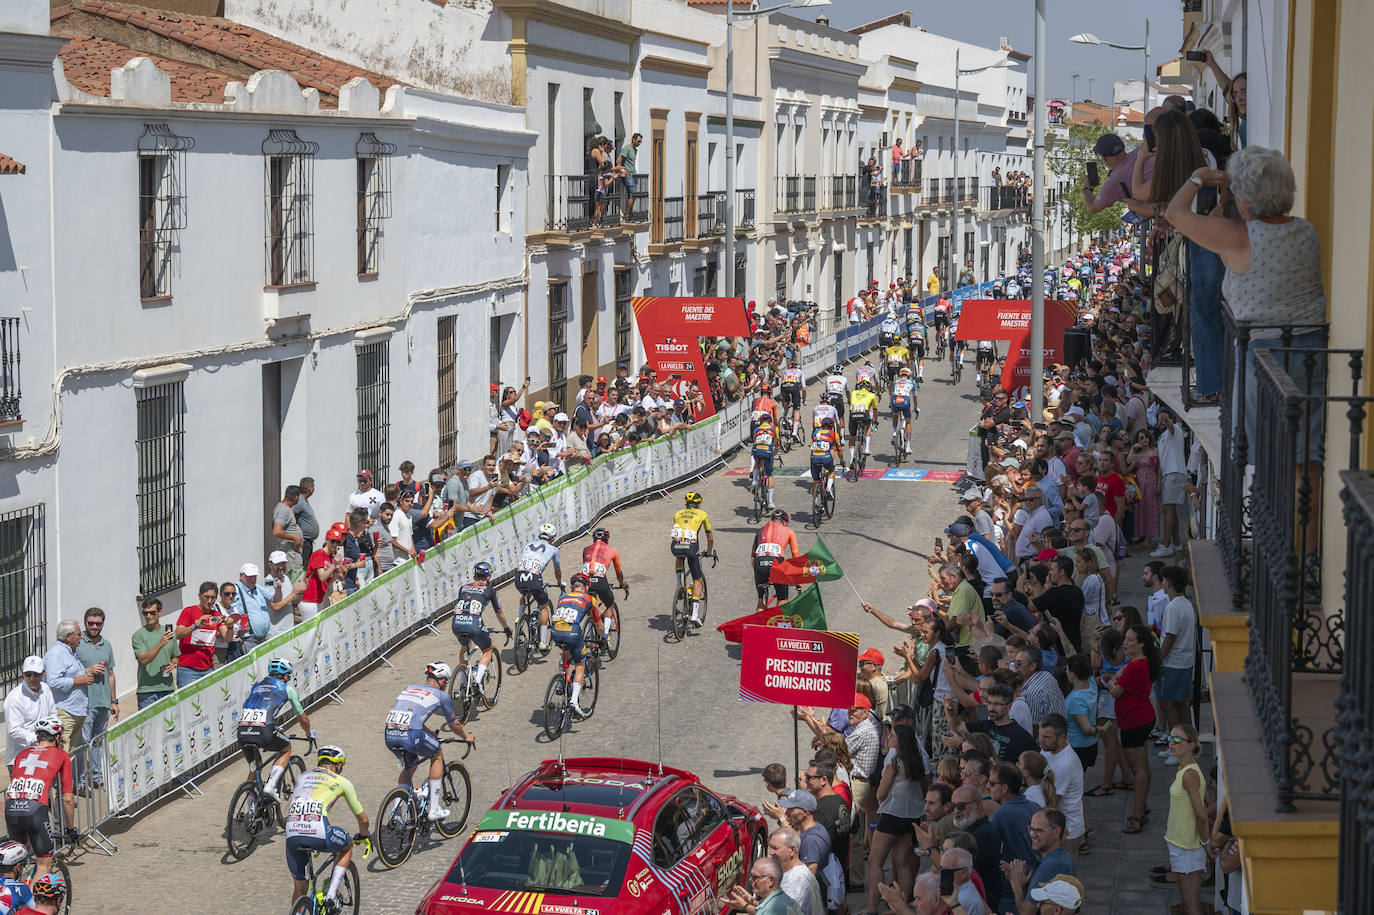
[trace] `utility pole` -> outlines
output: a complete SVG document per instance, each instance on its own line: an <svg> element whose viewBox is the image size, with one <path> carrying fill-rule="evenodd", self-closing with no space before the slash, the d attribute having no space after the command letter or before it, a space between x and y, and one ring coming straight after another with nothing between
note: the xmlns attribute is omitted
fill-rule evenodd
<svg viewBox="0 0 1374 915"><path fill-rule="evenodd" d="M1032 230L1031 324L1029 342L1031 350L1029 389L1031 421L1040 421L1043 409L1043 390L1045 313L1044 292L1045 253L1044 223L1046 188L1045 162L1047 125L1047 108L1045 96L1046 76L1045 0L1036 0L1035 9L1034 42L1036 102L1033 121L1034 139L1033 153Z"/></svg>

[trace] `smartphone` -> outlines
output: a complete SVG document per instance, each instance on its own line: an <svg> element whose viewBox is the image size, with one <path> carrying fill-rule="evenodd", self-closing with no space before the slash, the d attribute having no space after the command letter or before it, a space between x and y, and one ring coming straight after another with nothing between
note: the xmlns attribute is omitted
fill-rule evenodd
<svg viewBox="0 0 1374 915"><path fill-rule="evenodd" d="M172 634L173 630L173 626L169 624L164 626L164 630L166 634Z"/></svg>
<svg viewBox="0 0 1374 915"><path fill-rule="evenodd" d="M940 896L945 897L950 896L954 894L954 883L955 869L951 868L940 868Z"/></svg>
<svg viewBox="0 0 1374 915"><path fill-rule="evenodd" d="M943 540L940 536L936 536L934 540L935 546L936 551L942 551L943 547Z"/></svg>
<svg viewBox="0 0 1374 915"><path fill-rule="evenodd" d="M1098 165L1096 161L1089 161L1086 167L1088 182L1090 186L1095 188L1099 185L1100 179Z"/></svg>
<svg viewBox="0 0 1374 915"><path fill-rule="evenodd" d="M1185 59L1189 61L1205 62L1207 58L1205 51L1189 51L1185 53Z"/></svg>

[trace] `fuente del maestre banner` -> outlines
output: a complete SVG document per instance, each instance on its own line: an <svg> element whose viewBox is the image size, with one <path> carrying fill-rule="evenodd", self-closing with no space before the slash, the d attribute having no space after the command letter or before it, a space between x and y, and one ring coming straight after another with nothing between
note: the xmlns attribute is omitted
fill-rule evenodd
<svg viewBox="0 0 1374 915"><path fill-rule="evenodd" d="M265 676L267 660L280 654L294 662L296 688L305 704L324 696L349 677L376 662L378 652L405 641L452 604L458 588L478 561L490 562L498 577L515 570L522 548L546 522L565 532L585 529L610 507L701 473L742 442L749 431L745 403L736 403L683 433L604 456L537 490L498 514L495 523L482 523L430 550L421 566L409 560L344 600L234 662L111 727L106 741L108 798L111 813L126 811L161 794L182 776L202 771L237 745L236 730L241 707L253 683ZM801 354L813 377L835 360L866 350L876 336L876 320L818 339Z"/></svg>

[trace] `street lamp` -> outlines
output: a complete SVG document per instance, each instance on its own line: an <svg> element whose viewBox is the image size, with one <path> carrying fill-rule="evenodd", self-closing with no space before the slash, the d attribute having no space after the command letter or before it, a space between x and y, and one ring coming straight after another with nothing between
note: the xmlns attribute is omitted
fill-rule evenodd
<svg viewBox="0 0 1374 915"><path fill-rule="evenodd" d="M735 273L735 193L736 189L734 127L733 107L734 103L733 28L735 16L754 19L782 9L818 7L830 5L831 0L797 0L769 7L735 12L735 0L726 0L727 39L726 44L726 152L725 159L726 175L725 218L726 224L725 251L727 262L725 273L725 298L735 297L734 281Z"/></svg>
<svg viewBox="0 0 1374 915"><path fill-rule="evenodd" d="M1144 55L1144 74L1142 112L1142 117L1148 108L1149 70L1149 18L1145 22L1145 43L1140 46L1122 44L1103 40L1092 34L1084 32L1070 37L1070 41L1081 44L1112 47L1117 49L1131 51L1142 51Z"/></svg>
<svg viewBox="0 0 1374 915"><path fill-rule="evenodd" d="M951 288L957 286L957 280L963 265L962 261L961 198L959 188L961 149L960 140L959 88L959 79L961 75L971 75L993 69L1013 67L1012 62L1006 57L986 66L961 70L959 63L960 49L956 46L955 53L954 101L954 145L953 166L954 188L953 217L953 276L944 279Z"/></svg>

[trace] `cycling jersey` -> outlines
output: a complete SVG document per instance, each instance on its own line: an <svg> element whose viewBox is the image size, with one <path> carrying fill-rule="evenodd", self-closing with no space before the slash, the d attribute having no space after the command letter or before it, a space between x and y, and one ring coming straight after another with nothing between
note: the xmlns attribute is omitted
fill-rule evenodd
<svg viewBox="0 0 1374 915"><path fill-rule="evenodd" d="M912 401L916 394L916 383L911 377L899 377L893 381L890 400L891 406L895 409L909 410Z"/></svg>
<svg viewBox="0 0 1374 915"><path fill-rule="evenodd" d="M500 611L499 598L490 583L473 581L460 587L451 624L451 630L460 640L470 639L485 652L490 647L491 640L483 625L483 614L487 604L491 604L495 610Z"/></svg>
<svg viewBox="0 0 1374 915"><path fill-rule="evenodd" d="M772 458L775 453L777 432L775 427L770 423L759 425L753 434L751 444L751 452L753 456L761 458Z"/></svg>
<svg viewBox="0 0 1374 915"><path fill-rule="evenodd" d="M72 767L71 757L63 750L55 745L25 747L16 757L10 768L12 775L5 795L5 817L20 816L43 809L45 812L52 802L52 790L55 780L59 780L66 793L73 792Z"/></svg>
<svg viewBox="0 0 1374 915"><path fill-rule="evenodd" d="M448 724L453 727L458 721L450 696L442 690L425 684L407 686L398 696L385 721L384 742L406 769L422 760L432 758L441 750L438 738L425 727L426 719L436 712L441 713Z"/></svg>
<svg viewBox="0 0 1374 915"><path fill-rule="evenodd" d="M537 539L527 544L521 557L518 568L520 572L532 573L541 576L548 564L552 562L556 571L561 574L561 569L559 553L555 545L543 539Z"/></svg>
<svg viewBox="0 0 1374 915"><path fill-rule="evenodd" d="M924 324L925 320L924 311L923 307L914 302L905 312L905 319L909 330L913 325L920 324Z"/></svg>
<svg viewBox="0 0 1374 915"><path fill-rule="evenodd" d="M351 812L356 816L364 812L351 782L339 775L322 768L314 768L301 775L291 798L285 825L288 868L295 879L307 880L310 850L335 852L347 847L350 841L350 834L339 827L330 825L327 814L330 806L340 797L344 798Z"/></svg>
<svg viewBox="0 0 1374 915"><path fill-rule="evenodd" d="M767 415L776 421L778 413L778 408L776 402L769 397L765 396L760 396L755 399L752 405L751 412L751 419L756 423L760 420L763 415Z"/></svg>
<svg viewBox="0 0 1374 915"><path fill-rule="evenodd" d="M783 523L769 520L757 533L754 541L753 554L755 563L766 560L769 564L785 556L785 550L790 548L793 556L798 555L798 546L795 533Z"/></svg>
<svg viewBox="0 0 1374 915"><path fill-rule="evenodd" d="M813 463L819 458L828 458L831 454L833 449L838 448L838 437L834 431L826 428L818 428L813 433L811 443L811 454Z"/></svg>
<svg viewBox="0 0 1374 915"><path fill-rule="evenodd" d="M618 551L605 542L594 540L583 552L583 572L591 578L605 578L612 569L620 574L620 559Z"/></svg>
<svg viewBox="0 0 1374 915"><path fill-rule="evenodd" d="M269 676L251 686L250 692L241 709L237 732L239 742L259 746L271 743L276 750L284 749L288 741L277 733L279 716L283 708L289 705L295 715L300 715L304 710L293 685L274 676Z"/></svg>
<svg viewBox="0 0 1374 915"><path fill-rule="evenodd" d="M564 595L552 611L551 617L553 641L568 650L573 664L580 663L583 659L583 650L584 644L582 622L589 614L594 621L599 623L601 619L594 595L586 592Z"/></svg>
<svg viewBox="0 0 1374 915"><path fill-rule="evenodd" d="M842 393L846 391L848 387L848 382L844 375L831 375L826 377L824 384L827 392L837 392Z"/></svg>
<svg viewBox="0 0 1374 915"><path fill-rule="evenodd" d="M977 348L980 353L986 352L990 354L993 349L993 341L989 340L979 340L977 344Z"/></svg>
<svg viewBox="0 0 1374 915"><path fill-rule="evenodd" d="M699 509L685 508L675 513L671 533L672 551L675 555L696 554L699 549L698 537L702 527L708 535L711 531L708 513Z"/></svg>
<svg viewBox="0 0 1374 915"><path fill-rule="evenodd" d="M852 417L857 417L868 414L870 410L876 410L878 402L878 396L869 390L856 390L850 396L850 409Z"/></svg>
<svg viewBox="0 0 1374 915"><path fill-rule="evenodd" d="M820 428L823 424L823 420L828 417L838 424L839 418L838 412L832 404L828 403L819 403L813 409L813 427Z"/></svg>
<svg viewBox="0 0 1374 915"><path fill-rule="evenodd" d="M889 364L896 363L905 363L909 361L910 357L909 351L906 347L898 345L888 347L886 351L885 358Z"/></svg>
<svg viewBox="0 0 1374 915"><path fill-rule="evenodd" d="M782 385L786 386L791 385L801 386L804 382L804 374L801 368L788 368L783 371L782 376Z"/></svg>
<svg viewBox="0 0 1374 915"><path fill-rule="evenodd" d="M866 364L856 368L856 385L859 380L867 380L871 383L876 384L877 377L875 369L870 365Z"/></svg>
<svg viewBox="0 0 1374 915"><path fill-rule="evenodd" d="M33 900L33 895L29 885L17 879L5 877L0 879L0 915L10 915L17 912L34 910L28 907Z"/></svg>

